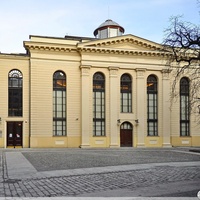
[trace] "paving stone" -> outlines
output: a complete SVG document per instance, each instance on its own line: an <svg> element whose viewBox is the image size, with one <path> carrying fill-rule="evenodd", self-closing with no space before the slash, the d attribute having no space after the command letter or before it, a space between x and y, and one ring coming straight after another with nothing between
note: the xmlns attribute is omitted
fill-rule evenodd
<svg viewBox="0 0 200 200"><path fill-rule="evenodd" d="M11 197L59 197L88 195L103 192L101 193L120 191L127 191L127 193L143 188L148 188L153 186L151 185L158 186L179 182L195 182L196 185L200 185L200 165L191 162L200 160L200 156L197 157L190 154L178 153L172 158L168 158L170 162L174 161L178 163L165 164L167 163L160 164L138 165L141 163L136 159L138 167L134 168L124 168L121 170L117 171L121 167L107 167L115 171L110 171L102 170L95 174L95 168L84 174L55 176L54 175L42 178L39 176L31 179L29 176L18 179L11 179L7 171L8 169L6 161L6 157L2 156L2 162L0 162L2 167L2 172L1 174L3 182L0 186L0 196ZM78 150L77 152L73 150L68 152L65 150L63 151L58 151L62 154L65 153L69 154L69 152L76 154L79 152L83 157L84 152L89 160L90 154L97 156L103 152L99 151L91 152L86 151L82 152ZM182 191L172 193L176 196L186 195L187 197L196 196L197 192L196 189L184 192ZM107 153L115 156L121 153L110 151ZM167 151L161 155L166 156L172 155L172 152ZM139 152L142 152L141 158L144 158L144 151L138 151L137 152L137 158ZM131 151L125 152L131 156L135 153ZM86 161L91 168L91 161L86 159ZM145 151L149 155L156 152L151 152ZM183 154L184 158L176 158ZM53 151L49 153L55 154L58 153ZM107 165L110 165L109 160L107 160ZM125 151L121 152L123 157ZM63 162L61 157L59 163ZM37 150L31 153L38 153ZM44 169L44 165L40 168ZM82 172L88 171L84 169ZM182 160L182 165L181 164L180 160ZM188 160L187 162L183 162L183 161ZM81 168L84 165L80 165ZM167 194L163 194L164 197ZM149 158L147 162L149 162ZM32 170L30 166L31 172Z"/></svg>
<svg viewBox="0 0 200 200"><path fill-rule="evenodd" d="M130 171L121 173L121 172L109 174L98 174L82 175L74 177L64 177L65 181L63 182L63 177L50 178L47 181L48 186L44 185L40 187L40 192L46 196L52 196L52 195L56 196L57 194L62 195L73 195L71 196L77 195L81 193L87 192L91 192L105 190L110 190L122 188L127 188L132 189L136 187L147 186L153 184L164 183L168 182L181 181L188 180L188 176L185 177L186 171L193 180L200 180L200 175L199 173L200 167L181 168L175 169L177 168L170 168L168 167L164 169L161 169L162 173L159 172L159 169L150 170ZM23 183L23 180L20 184L26 184L26 188L32 196L37 196L37 194L32 187L39 182L39 180L35 181L36 180L27 180ZM61 190L54 190L55 186L62 188L64 183L64 185L70 184L67 186L68 190L65 189ZM85 180L88 178L90 181L87 186ZM14 189L11 182L9 185L11 190ZM172 174L168 179L167 175L169 172ZM26 192L24 196L30 196ZM172 176L178 173L180 175ZM90 184L94 185L90 188ZM127 179L128 176L131 179ZM48 184L49 181L52 184Z"/></svg>

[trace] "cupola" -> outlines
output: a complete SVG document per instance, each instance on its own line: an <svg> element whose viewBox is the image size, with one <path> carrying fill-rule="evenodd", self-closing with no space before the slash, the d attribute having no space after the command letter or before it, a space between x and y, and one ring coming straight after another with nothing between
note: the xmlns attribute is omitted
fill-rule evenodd
<svg viewBox="0 0 200 200"><path fill-rule="evenodd" d="M102 39L112 37L121 36L125 31L125 29L117 23L113 21L110 19L107 20L98 27L94 32L94 36L97 38Z"/></svg>

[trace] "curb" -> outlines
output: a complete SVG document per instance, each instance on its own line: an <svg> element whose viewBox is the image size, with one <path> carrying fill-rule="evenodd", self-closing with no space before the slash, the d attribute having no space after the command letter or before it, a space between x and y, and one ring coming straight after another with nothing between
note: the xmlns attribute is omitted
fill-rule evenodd
<svg viewBox="0 0 200 200"><path fill-rule="evenodd" d="M188 151L193 152L200 153L200 149L191 149Z"/></svg>

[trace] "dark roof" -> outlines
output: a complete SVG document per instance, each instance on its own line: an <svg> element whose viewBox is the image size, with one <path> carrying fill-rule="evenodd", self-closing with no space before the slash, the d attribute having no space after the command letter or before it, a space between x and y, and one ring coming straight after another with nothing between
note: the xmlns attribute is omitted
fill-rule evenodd
<svg viewBox="0 0 200 200"><path fill-rule="evenodd" d="M125 29L117 23L110 19L107 20L103 23L96 29L95 29L94 33L95 37L98 33L98 30L103 28L106 27L116 27L120 28L120 29L124 34L125 30Z"/></svg>
<svg viewBox="0 0 200 200"><path fill-rule="evenodd" d="M83 40L96 40L96 38L87 37L73 36L66 35L65 38L65 39L76 40L82 41Z"/></svg>

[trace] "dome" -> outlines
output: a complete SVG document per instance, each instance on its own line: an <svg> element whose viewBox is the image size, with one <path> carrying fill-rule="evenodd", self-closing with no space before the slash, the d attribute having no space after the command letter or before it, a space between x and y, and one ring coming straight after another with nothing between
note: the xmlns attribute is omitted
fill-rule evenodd
<svg viewBox="0 0 200 200"><path fill-rule="evenodd" d="M104 33L105 37L102 37L101 31L102 32L106 33L105 32L106 29L108 31L109 29L113 30L117 30L116 33L117 34L112 34L115 32L113 31L110 32L114 32L111 34L108 33L107 36L108 37L120 36L121 35L125 32L125 29L117 23L110 19L107 20L103 23L96 29L95 28L94 34L95 38L98 34L98 38L106 38L106 36Z"/></svg>

